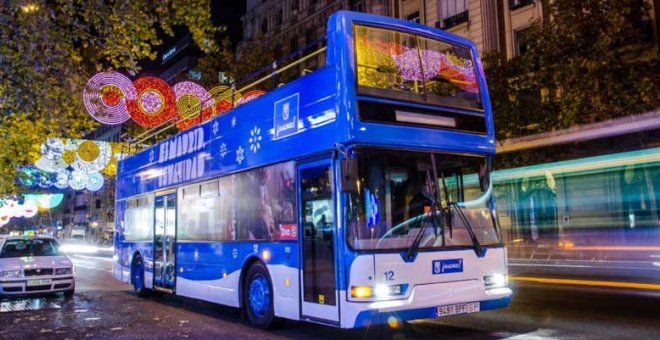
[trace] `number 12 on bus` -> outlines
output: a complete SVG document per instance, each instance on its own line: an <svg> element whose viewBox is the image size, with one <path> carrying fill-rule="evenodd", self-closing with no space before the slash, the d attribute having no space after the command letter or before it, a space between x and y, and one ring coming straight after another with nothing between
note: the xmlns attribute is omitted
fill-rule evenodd
<svg viewBox="0 0 660 340"><path fill-rule="evenodd" d="M138 296L157 291L238 307L250 324L267 329L275 317L308 321L346 328L480 311L507 306L513 293L507 286L506 252L497 227L490 175L490 159L495 150L492 117L483 71L473 42L426 26L384 17L343 11L333 14L328 20L325 54L320 67L254 100L144 150L120 162L116 186L116 225L114 277L133 285Z"/></svg>

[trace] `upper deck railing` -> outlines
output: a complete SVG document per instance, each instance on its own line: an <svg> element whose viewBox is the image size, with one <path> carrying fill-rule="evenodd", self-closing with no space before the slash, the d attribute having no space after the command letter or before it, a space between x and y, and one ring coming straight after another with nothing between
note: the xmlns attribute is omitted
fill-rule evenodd
<svg viewBox="0 0 660 340"><path fill-rule="evenodd" d="M194 113L202 110L205 106L222 99L229 99L232 107L219 114L214 114L199 123L200 124L231 111L242 103L237 104L239 95L250 90L274 89L309 73L325 65L325 59L320 61L313 59L325 54L327 47L317 45L324 45L325 38L313 42L300 49L289 54L229 85L227 90L213 94L209 100L203 101L181 113L181 119L166 121L130 139L126 145L128 152L134 153L150 146L178 124L185 121Z"/></svg>

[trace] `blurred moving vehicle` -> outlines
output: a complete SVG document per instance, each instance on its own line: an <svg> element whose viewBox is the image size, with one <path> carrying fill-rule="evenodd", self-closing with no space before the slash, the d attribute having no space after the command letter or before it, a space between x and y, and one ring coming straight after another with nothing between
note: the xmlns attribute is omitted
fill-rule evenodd
<svg viewBox="0 0 660 340"><path fill-rule="evenodd" d="M73 264L71 260L61 252L59 244L53 237L47 236L28 237L20 236L0 236L0 297L6 296L63 292L64 296L69 297L73 295L75 290L75 281Z"/></svg>

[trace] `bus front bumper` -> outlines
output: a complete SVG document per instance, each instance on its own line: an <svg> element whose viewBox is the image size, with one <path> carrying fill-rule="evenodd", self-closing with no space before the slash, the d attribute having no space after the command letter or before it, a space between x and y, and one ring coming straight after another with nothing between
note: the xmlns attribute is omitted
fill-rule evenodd
<svg viewBox="0 0 660 340"><path fill-rule="evenodd" d="M446 288L447 283L417 286L408 298L400 300L378 301L365 304L349 303L349 308L354 307L361 309L355 316L353 327L366 327L372 325L397 323L402 321L440 317L501 308L508 306L512 296L512 290L506 287L485 290L481 288L478 293L467 289L462 292Z"/></svg>

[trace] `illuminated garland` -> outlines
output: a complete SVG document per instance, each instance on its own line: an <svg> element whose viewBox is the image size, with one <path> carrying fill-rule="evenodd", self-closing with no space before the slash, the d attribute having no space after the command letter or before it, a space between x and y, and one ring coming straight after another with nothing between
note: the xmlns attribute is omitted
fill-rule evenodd
<svg viewBox="0 0 660 340"><path fill-rule="evenodd" d="M265 91L261 90L251 90L242 95L244 96L236 102L236 106L238 106L244 104L257 98L266 93Z"/></svg>
<svg viewBox="0 0 660 340"><path fill-rule="evenodd" d="M262 95L266 91L252 90L242 95L237 92L232 93L229 87L223 85L217 86L208 91L198 84L188 81L180 82L171 87L160 78L148 76L139 78L132 82L125 76L117 72L101 72L90 78L83 93L83 100L88 113L99 122L110 125L122 123L131 118L139 125L148 128L156 127L170 120L177 121L177 129L184 130L230 110L241 104L248 102ZM39 161L40 168L50 171L56 171L66 167L61 163L53 164L50 157ZM61 158L67 164L74 162L74 156L70 150L65 150ZM401 50L401 46L396 44L384 45L386 49L393 51Z"/></svg>
<svg viewBox="0 0 660 340"><path fill-rule="evenodd" d="M174 91L166 82L159 78L153 77L143 77L138 79L133 83L135 87L137 95L135 97L127 96L127 106L129 114L134 121L141 126L149 128L154 127L174 118L177 114L176 107L176 99Z"/></svg>
<svg viewBox="0 0 660 340"><path fill-rule="evenodd" d="M0 200L0 227L1 227L9 222L11 218L30 218L35 216L41 210L45 210L52 209L58 206L63 200L64 195L61 193L56 193L54 194L25 194L23 203L22 204L15 200L8 199L6 200Z"/></svg>
<svg viewBox="0 0 660 340"><path fill-rule="evenodd" d="M126 121L130 118L126 103L126 98L136 96L135 89L132 82L125 76L117 72L103 72L95 75L88 82L83 93L83 98L84 104L87 110L92 117L102 123L110 125L120 124Z"/></svg>
<svg viewBox="0 0 660 340"><path fill-rule="evenodd" d="M65 149L71 151L75 152L75 159L69 165L76 171L87 173L99 172L108 164L112 155L110 143L106 142L86 140L69 140L65 145Z"/></svg>
<svg viewBox="0 0 660 340"><path fill-rule="evenodd" d="M442 53L429 50L424 50L418 51L417 49L407 48L402 55L392 55L392 57L404 79L409 81L430 79L439 73L440 67L440 57ZM420 66L420 55L422 61Z"/></svg>
<svg viewBox="0 0 660 340"><path fill-rule="evenodd" d="M209 91L210 95L214 98L215 103L213 112L213 116L217 116L234 108L237 102L241 100L242 96L239 92L235 92L232 100L232 96L231 89L227 86L221 85L213 88Z"/></svg>
<svg viewBox="0 0 660 340"><path fill-rule="evenodd" d="M173 88L176 98L176 106L179 113L176 126L180 130L184 130L196 125L213 116L213 108L214 104L213 97L201 86L193 82L187 81L176 83Z"/></svg>

